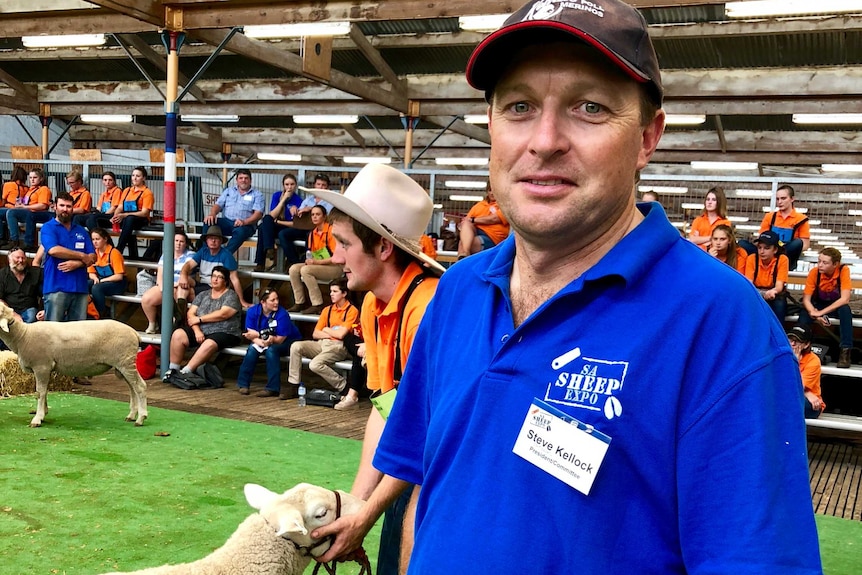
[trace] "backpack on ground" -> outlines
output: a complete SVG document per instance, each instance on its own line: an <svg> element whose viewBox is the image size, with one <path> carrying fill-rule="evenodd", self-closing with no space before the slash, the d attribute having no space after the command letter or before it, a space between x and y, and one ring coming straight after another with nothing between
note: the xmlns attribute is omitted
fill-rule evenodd
<svg viewBox="0 0 862 575"><path fill-rule="evenodd" d="M333 408L339 402L341 398L339 393L323 389L315 388L313 389L309 389L306 395L306 403L309 405Z"/></svg>

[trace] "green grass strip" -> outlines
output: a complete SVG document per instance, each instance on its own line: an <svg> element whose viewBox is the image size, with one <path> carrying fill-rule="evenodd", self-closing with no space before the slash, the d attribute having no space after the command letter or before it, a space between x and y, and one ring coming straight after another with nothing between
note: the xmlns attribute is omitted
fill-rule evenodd
<svg viewBox="0 0 862 575"><path fill-rule="evenodd" d="M150 420L141 429L123 421L128 407L117 402L65 393L50 393L47 422L42 428L30 429L28 411L36 406L34 396L0 399L0 570L4 574L42 574L89 575L118 570L126 571L199 559L222 544L251 510L242 492L245 483L257 483L279 493L302 481L349 491L362 449L360 442L264 425L150 407ZM379 524L366 539L365 548L375 565L379 538ZM339 574L358 574L357 564L339 565ZM169 432L168 438L153 435L159 431Z"/></svg>

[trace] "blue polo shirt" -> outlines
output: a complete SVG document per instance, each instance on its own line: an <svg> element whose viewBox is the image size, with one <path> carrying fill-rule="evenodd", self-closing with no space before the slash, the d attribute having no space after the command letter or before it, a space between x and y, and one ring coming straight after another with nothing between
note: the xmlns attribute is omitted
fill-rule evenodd
<svg viewBox="0 0 862 575"><path fill-rule="evenodd" d="M326 208L328 214L332 211L333 207L330 203L322 200L318 200L315 196L309 195L303 200L301 204L301 208L311 208L317 205L320 205Z"/></svg>
<svg viewBox="0 0 862 575"><path fill-rule="evenodd" d="M40 242L45 250L45 257L43 291L45 295L55 292L76 293L88 293L88 277L85 265L71 272L61 272L57 266L66 259L55 257L49 254L50 249L56 246L64 247L70 250L91 254L95 252L90 236L85 228L73 223L69 230L55 218L44 224L40 232Z"/></svg>
<svg viewBox="0 0 862 575"><path fill-rule="evenodd" d="M293 215L289 209L292 206L299 209L303 202L302 198L295 193L293 193L291 197L287 200L284 211L281 217L282 220L291 221L293 220ZM270 213L277 206L283 193L282 191L275 191L272 197L270 208Z"/></svg>
<svg viewBox="0 0 862 575"><path fill-rule="evenodd" d="M734 573L820 574L821 566L810 495L799 370L781 326L753 286L738 273L681 238L656 204L643 204L647 217L591 268L554 295L519 326L514 327L509 289L515 246L511 236L497 248L464 259L444 274L417 334L395 404L374 457L375 468L421 486L409 574L495 573L661 574ZM608 450L587 496L512 452L534 397L611 437Z"/></svg>
<svg viewBox="0 0 862 575"><path fill-rule="evenodd" d="M271 314L263 314L262 305L258 304L249 308L247 312L245 325L247 330L252 329L262 334L266 333L277 336L286 336L287 341L293 341L303 339L298 329L291 320L288 313L283 307L279 306L275 312Z"/></svg>

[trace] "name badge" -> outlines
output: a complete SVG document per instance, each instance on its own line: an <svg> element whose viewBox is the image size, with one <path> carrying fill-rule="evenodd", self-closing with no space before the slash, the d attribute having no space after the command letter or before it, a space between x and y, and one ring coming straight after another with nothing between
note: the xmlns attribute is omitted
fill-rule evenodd
<svg viewBox="0 0 862 575"><path fill-rule="evenodd" d="M75 249L84 249L85 247L85 243L82 241L78 242L75 242Z"/></svg>
<svg viewBox="0 0 862 575"><path fill-rule="evenodd" d="M268 322L269 327L274 328L277 326L277 320L273 319Z"/></svg>
<svg viewBox="0 0 862 575"><path fill-rule="evenodd" d="M611 438L596 429L569 416L539 399L533 399L513 449L515 454L582 493L588 495L599 469L608 450Z"/></svg>
<svg viewBox="0 0 862 575"><path fill-rule="evenodd" d="M247 195L243 195L243 200L249 202L253 200L253 195L251 194L245 194Z"/></svg>

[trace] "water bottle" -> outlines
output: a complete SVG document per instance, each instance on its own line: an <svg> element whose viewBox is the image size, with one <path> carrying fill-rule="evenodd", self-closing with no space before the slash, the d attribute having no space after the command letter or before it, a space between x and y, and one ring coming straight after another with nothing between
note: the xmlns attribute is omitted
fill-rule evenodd
<svg viewBox="0 0 862 575"><path fill-rule="evenodd" d="M313 254L311 250L307 250L306 253L306 261L314 259L313 258Z"/></svg>
<svg viewBox="0 0 862 575"><path fill-rule="evenodd" d="M306 407L306 389L304 383L300 382L298 389L298 407Z"/></svg>

